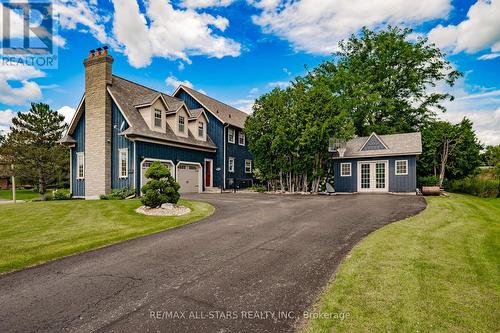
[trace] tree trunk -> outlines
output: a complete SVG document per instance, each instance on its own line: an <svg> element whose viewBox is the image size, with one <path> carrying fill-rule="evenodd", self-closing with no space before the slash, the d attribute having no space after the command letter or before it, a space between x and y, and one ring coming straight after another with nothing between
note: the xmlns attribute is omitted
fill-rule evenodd
<svg viewBox="0 0 500 333"><path fill-rule="evenodd" d="M448 157L449 147L450 142L447 140L446 140L443 146L443 152L441 158L441 162L439 178L439 186L442 187L443 182L445 174L445 170Z"/></svg>
<svg viewBox="0 0 500 333"><path fill-rule="evenodd" d="M40 195L44 195L46 190L46 184L45 175L44 175L42 170L40 168L39 170L39 193Z"/></svg>

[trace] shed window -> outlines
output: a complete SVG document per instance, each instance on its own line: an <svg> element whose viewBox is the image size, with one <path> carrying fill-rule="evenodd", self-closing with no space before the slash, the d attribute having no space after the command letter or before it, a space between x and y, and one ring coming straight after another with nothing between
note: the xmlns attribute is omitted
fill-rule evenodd
<svg viewBox="0 0 500 333"><path fill-rule="evenodd" d="M128 176L128 149L126 148L122 148L124 149L119 149L119 177L122 178L127 178Z"/></svg>
<svg viewBox="0 0 500 333"><path fill-rule="evenodd" d="M235 143L235 130L233 129L228 129L228 142L231 143Z"/></svg>
<svg viewBox="0 0 500 333"><path fill-rule="evenodd" d="M159 109L154 109L154 126L157 127L161 128L162 126L162 111Z"/></svg>
<svg viewBox="0 0 500 333"><path fill-rule="evenodd" d="M240 145L244 146L245 144L245 134L243 132L239 132L239 145Z"/></svg>
<svg viewBox="0 0 500 333"><path fill-rule="evenodd" d="M178 128L179 132L184 133L185 131L185 117L183 116L179 116L178 121Z"/></svg>
<svg viewBox="0 0 500 333"><path fill-rule="evenodd" d="M198 136L202 138L204 137L204 124L203 122L199 122L198 127Z"/></svg>
<svg viewBox="0 0 500 333"><path fill-rule="evenodd" d="M228 162L228 172L234 172L234 170L235 158L233 157L229 157Z"/></svg>
<svg viewBox="0 0 500 333"><path fill-rule="evenodd" d="M341 163L341 176L343 177L347 177L351 176L351 163Z"/></svg>
<svg viewBox="0 0 500 333"><path fill-rule="evenodd" d="M252 161L250 160L245 160L245 173L252 173Z"/></svg>
<svg viewBox="0 0 500 333"><path fill-rule="evenodd" d="M79 152L76 154L77 160L77 179L84 179L85 175L85 163L84 152Z"/></svg>
<svg viewBox="0 0 500 333"><path fill-rule="evenodd" d="M396 160L395 165L395 174L398 175L408 175L408 160Z"/></svg>

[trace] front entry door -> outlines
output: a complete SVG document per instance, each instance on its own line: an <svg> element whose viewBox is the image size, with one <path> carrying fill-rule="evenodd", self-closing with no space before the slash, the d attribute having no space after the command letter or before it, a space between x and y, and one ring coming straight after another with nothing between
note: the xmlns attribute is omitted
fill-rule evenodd
<svg viewBox="0 0 500 333"><path fill-rule="evenodd" d="M212 185L212 160L205 160L205 166L204 170L205 174L204 180L205 178L205 187L211 187Z"/></svg>
<svg viewBox="0 0 500 333"><path fill-rule="evenodd" d="M369 162L358 162L358 192L388 192L388 165L387 161L371 161Z"/></svg>

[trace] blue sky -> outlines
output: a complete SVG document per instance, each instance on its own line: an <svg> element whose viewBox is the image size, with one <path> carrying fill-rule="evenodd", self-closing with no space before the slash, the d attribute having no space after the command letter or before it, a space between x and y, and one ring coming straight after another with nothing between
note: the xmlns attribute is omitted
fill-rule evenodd
<svg viewBox="0 0 500 333"><path fill-rule="evenodd" d="M482 143L500 144L500 0L477 1L423 0L418 1L396 0L294 0L182 0L178 1L158 0L100 0L78 1L57 0L53 2L58 19L58 69L47 69L24 66L15 68L0 64L0 130L6 130L15 112L28 110L30 101L43 101L70 118L83 93L84 75L82 62L90 49L106 44L115 59L113 70L116 74L162 91L172 92L181 81L229 104L249 112L254 98L276 86L284 86L296 76L304 73L304 65L313 67L324 60L335 50L338 41L358 32L363 25L373 29L379 29L388 23L413 28L416 35L428 36L430 40L446 51L448 59L466 75L452 89L441 85L434 89L449 91L456 96L456 101L445 104L449 111L441 117L455 122L466 116L472 119Z"/></svg>

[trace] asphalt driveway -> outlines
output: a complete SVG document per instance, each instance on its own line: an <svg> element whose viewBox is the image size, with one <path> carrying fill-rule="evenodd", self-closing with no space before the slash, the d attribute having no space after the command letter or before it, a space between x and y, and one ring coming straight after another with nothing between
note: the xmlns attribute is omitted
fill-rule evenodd
<svg viewBox="0 0 500 333"><path fill-rule="evenodd" d="M188 197L209 202L216 206L216 212L206 220L157 234L129 241L102 249L70 257L0 277L0 332L157 332L280 332L293 331L297 322L329 280L341 260L356 242L372 231L386 224L417 213L426 206L422 197L385 195L351 195L331 197L276 196L253 194L205 194Z"/></svg>

